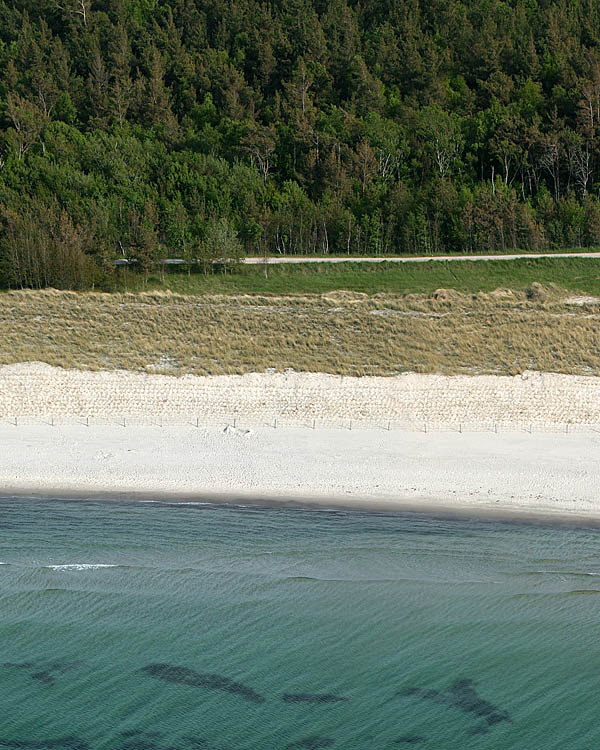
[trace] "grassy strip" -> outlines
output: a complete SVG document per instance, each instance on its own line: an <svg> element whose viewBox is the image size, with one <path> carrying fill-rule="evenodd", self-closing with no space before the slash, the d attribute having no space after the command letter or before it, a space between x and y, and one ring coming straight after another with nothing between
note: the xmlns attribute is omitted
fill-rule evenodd
<svg viewBox="0 0 600 750"><path fill-rule="evenodd" d="M266 279L263 266L241 266L234 273L207 275L200 273L189 274L185 271L167 272L161 277L151 277L146 285L131 269L120 269L119 287L125 290L160 289L182 294L270 294L279 295L302 294L320 294L338 289L374 293L402 294L415 293L430 294L438 288L451 288L466 293L489 291L502 287L521 291L537 281L545 285L553 283L567 290L600 296L600 258L545 258L507 261L477 261L410 263L289 264L269 266Z"/></svg>
<svg viewBox="0 0 600 750"><path fill-rule="evenodd" d="M0 364L39 360L55 365L88 369L120 368L150 372L212 374L263 371L268 368L326 372L349 375L389 375L409 370L418 372L515 374L527 369L600 375L600 306L592 303L577 305L559 290L548 292L537 286L529 291L467 294L448 292L434 296L368 295L337 291L320 296L292 295L177 295L167 292L116 294L57 292L11 292L0 296ZM298 276L281 275L297 289ZM441 284L438 276L430 286Z"/></svg>

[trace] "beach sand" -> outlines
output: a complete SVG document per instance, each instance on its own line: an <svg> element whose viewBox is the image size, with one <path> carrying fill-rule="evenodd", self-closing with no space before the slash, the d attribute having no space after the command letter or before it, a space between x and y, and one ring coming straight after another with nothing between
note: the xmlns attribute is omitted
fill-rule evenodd
<svg viewBox="0 0 600 750"><path fill-rule="evenodd" d="M600 518L600 433L583 426L600 423L600 389L596 378L533 374L518 378L417 376L360 379L292 373L213 378L159 376L117 372L72 372L31 364L0 368L0 493L21 494L163 498L180 501L295 502L395 510L402 509L525 516ZM431 424L426 434L418 425Z"/></svg>
<svg viewBox="0 0 600 750"><path fill-rule="evenodd" d="M574 515L600 518L600 435L579 434L477 433L424 433L400 431L287 428L259 428L248 432L238 428L150 427L114 425L99 426L1 425L0 430L0 493L5 494L70 494L152 498L156 496L182 501L226 500L244 502L295 502L379 509L451 510L481 514L505 512L518 515Z"/></svg>
<svg viewBox="0 0 600 750"><path fill-rule="evenodd" d="M600 377L593 377L529 372L516 376L450 376L407 373L391 377L343 377L321 373L273 372L226 376L164 375L119 370L94 372L63 369L33 362L0 367L0 418L55 416L61 418L70 416L112 419L198 421L202 424L229 422L236 418L248 425L262 426L277 419L281 425L294 426L312 425L313 420L323 426L341 426L353 421L357 426L399 424L420 429L463 425L491 429L496 425L517 428L566 429L566 425L600 425Z"/></svg>

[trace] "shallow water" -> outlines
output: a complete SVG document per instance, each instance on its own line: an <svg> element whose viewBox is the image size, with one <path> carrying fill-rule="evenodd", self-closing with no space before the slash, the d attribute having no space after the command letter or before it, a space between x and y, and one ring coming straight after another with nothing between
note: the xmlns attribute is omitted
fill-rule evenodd
<svg viewBox="0 0 600 750"><path fill-rule="evenodd" d="M595 529L456 520L340 511L244 508L213 505L49 501L0 498L0 748L75 750L253 750L293 748L550 748L572 749L600 747L597 701L600 676L600 532Z"/></svg>

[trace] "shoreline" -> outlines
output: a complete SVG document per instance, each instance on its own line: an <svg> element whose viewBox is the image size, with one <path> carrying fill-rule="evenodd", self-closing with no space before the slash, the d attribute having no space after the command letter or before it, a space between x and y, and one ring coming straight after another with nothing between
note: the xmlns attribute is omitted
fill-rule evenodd
<svg viewBox="0 0 600 750"><path fill-rule="evenodd" d="M17 428L0 424L0 495L45 498L153 501L172 503L202 502L289 508L337 509L420 514L450 517L578 523L600 522L600 434L467 433L352 430L293 428L244 430L224 428L167 427L69 426L30 425Z"/></svg>
<svg viewBox="0 0 600 750"><path fill-rule="evenodd" d="M54 368L38 362L0 368L0 495L157 499L166 502L220 502L288 507L337 508L477 517L586 522L600 521L600 429L600 378L537 373L514 376L453 376L409 374L391 377L342 378L318 373L256 373L240 376L174 376L117 371L84 372ZM479 425L479 431L469 431L469 425Z"/></svg>
<svg viewBox="0 0 600 750"><path fill-rule="evenodd" d="M256 510L281 510L331 512L343 512L397 516L414 516L439 520L512 523L532 525L600 528L600 509L585 513L579 510L570 511L548 507L456 504L444 503L437 499L405 500L394 498L389 500L362 498L349 499L345 498L298 496L264 496L214 493L183 493L163 491L76 490L57 488L47 488L43 490L22 488L15 489L0 487L0 499L19 500L73 502L92 502L161 505L168 507L189 507L202 506L244 508Z"/></svg>

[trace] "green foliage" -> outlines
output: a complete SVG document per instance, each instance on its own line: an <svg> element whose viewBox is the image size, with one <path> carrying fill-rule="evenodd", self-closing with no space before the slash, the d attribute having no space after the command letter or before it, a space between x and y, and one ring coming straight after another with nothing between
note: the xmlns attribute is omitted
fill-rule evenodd
<svg viewBox="0 0 600 750"><path fill-rule="evenodd" d="M125 0L117 3L70 0L57 3L0 2L0 199L4 223L0 229L1 285L43 284L43 277L9 265L25 263L24 256L14 254L15 222L24 205L37 238L46 236L64 212L73 229L59 243L86 237L82 254L108 284L114 258L134 258L144 277L152 273L164 256L218 258L248 253L323 254L476 252L594 245L600 240L600 45L600 0L566 2L530 0L440 0L419 5L410 0L323 3L307 0L291 5L253 0L210 3L205 0ZM89 273L54 276L57 284L79 286ZM46 243L26 241L34 254Z"/></svg>
<svg viewBox="0 0 600 750"><path fill-rule="evenodd" d="M139 24L147 23L152 17L157 7L157 0L128 0L125 4L128 19L133 22Z"/></svg>
<svg viewBox="0 0 600 750"><path fill-rule="evenodd" d="M216 263L223 268L230 267L238 262L243 252L243 247L235 230L226 217L210 219L207 223L202 244L202 258L205 264L210 268Z"/></svg>
<svg viewBox="0 0 600 750"><path fill-rule="evenodd" d="M52 287L78 289L93 287L100 277L99 270L90 254L93 238L86 232L86 228L75 226L66 211L60 211L56 205L36 206L22 206L20 211L5 210L2 215L3 233L2 253L0 257L0 266L9 285L15 287L30 287L37 288Z"/></svg>

